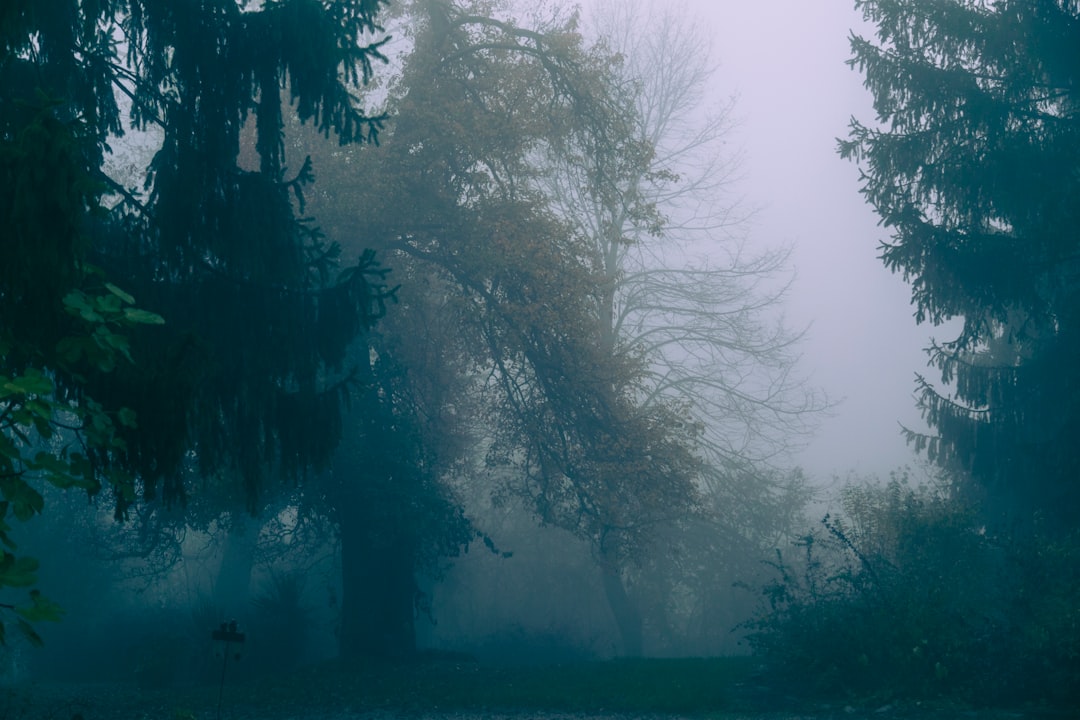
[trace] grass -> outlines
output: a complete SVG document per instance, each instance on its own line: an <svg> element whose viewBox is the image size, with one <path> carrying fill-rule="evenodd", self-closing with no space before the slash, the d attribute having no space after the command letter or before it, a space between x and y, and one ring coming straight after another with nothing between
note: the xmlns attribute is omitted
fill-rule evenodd
<svg viewBox="0 0 1080 720"><path fill-rule="evenodd" d="M773 692L766 689L767 698L752 699L746 690L759 684L752 679L755 664L748 658L614 660L542 666L497 666L446 658L409 663L322 664L289 674L246 681L225 682L220 717L224 720L279 720L285 718L326 717L383 710L399 717L459 712L481 717L501 714L526 716L604 715L638 717L673 715L702 718L847 718L853 711L849 703L885 720L950 720L966 709L948 704L864 704L848 698L828 705L788 698L779 706ZM216 683L153 691L141 690L133 685L51 686L44 684L0 689L0 720L55 720L72 717L153 720L206 720L217 717L219 687ZM977 717L1001 720L1052 715L980 710Z"/></svg>
<svg viewBox="0 0 1080 720"><path fill-rule="evenodd" d="M496 666L441 660L410 664L348 666L335 663L308 669L286 680L256 682L226 689L226 703L241 705L269 703L276 707L301 701L306 709L316 704L355 711L388 708L415 711L470 711L531 710L572 713L617 713L702 715L725 711L732 706L732 688L749 674L750 664L743 658L717 658L709 659L654 659L587 662L547 666Z"/></svg>

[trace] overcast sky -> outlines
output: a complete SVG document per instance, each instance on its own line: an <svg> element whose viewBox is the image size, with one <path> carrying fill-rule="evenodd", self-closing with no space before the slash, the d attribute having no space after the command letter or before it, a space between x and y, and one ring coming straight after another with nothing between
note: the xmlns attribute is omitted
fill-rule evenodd
<svg viewBox="0 0 1080 720"><path fill-rule="evenodd" d="M849 31L862 23L850 0L690 0L690 5L707 18L714 31L716 59L720 62L716 92L738 94L736 143L746 151L744 190L750 203L761 208L750 231L755 243L791 242L797 278L787 313L793 324L812 323L804 345L805 367L832 398L843 401L799 460L814 477L823 480L852 471L882 474L913 459L899 432L899 423L923 428L912 397L915 371L927 372L924 348L936 329L914 324L908 286L879 262L877 247L888 236L858 192L858 170L835 154L836 137L845 135L850 116L872 120L870 97L859 74L847 66Z"/></svg>

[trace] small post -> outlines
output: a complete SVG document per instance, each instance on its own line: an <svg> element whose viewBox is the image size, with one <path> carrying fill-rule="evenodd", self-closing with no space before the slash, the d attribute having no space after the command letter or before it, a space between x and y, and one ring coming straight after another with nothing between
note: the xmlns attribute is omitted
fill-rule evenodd
<svg viewBox="0 0 1080 720"><path fill-rule="evenodd" d="M235 659L239 660L241 656L241 647L245 641L245 634L238 631L238 622L234 619L228 622L222 622L219 628L212 631L212 640L214 641L216 650L221 652L223 659L223 663L219 691L219 697L217 709L217 720L220 720L224 684L229 655L235 652ZM235 644L236 648L232 649Z"/></svg>

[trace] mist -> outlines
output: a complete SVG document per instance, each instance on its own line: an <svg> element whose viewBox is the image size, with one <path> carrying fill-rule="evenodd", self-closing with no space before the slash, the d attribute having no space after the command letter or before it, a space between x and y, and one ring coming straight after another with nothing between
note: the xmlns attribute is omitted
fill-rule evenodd
<svg viewBox="0 0 1080 720"><path fill-rule="evenodd" d="M0 181L5 239L0 306L0 695L14 717L202 717L343 718L366 712L733 716L923 715L938 708L1065 708L1075 699L1077 574L1074 367L1074 89L1067 49L1080 22L1069 3L829 3L590 0L581 4L473 0L217 2L188 6L70 1L51 19L23 8L0 21L6 43L0 62Z"/></svg>

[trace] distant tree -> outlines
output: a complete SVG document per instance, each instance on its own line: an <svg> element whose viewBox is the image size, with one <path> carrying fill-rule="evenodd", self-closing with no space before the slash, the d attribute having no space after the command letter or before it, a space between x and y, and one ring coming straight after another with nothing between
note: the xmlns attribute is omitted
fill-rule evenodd
<svg viewBox="0 0 1080 720"><path fill-rule="evenodd" d="M937 324L956 318L964 323L957 338L929 347L930 362L940 371L942 386L918 376L919 406L936 435L907 434L930 459L968 474L960 489L970 497L983 497L990 518L1030 520L1036 513L1059 527L1073 528L1080 517L1080 457L1075 439L1080 429L1080 376L1075 372L1080 352L1080 234L1080 156L1077 85L1080 7L1064 0L976 2L972 0L904 0L893 2L859 0L856 5L876 28L876 40L853 35L851 65L862 72L875 101L877 124L852 120L849 138L839 144L840 155L859 162L863 193L892 235L882 247L882 261L911 282L916 321Z"/></svg>
<svg viewBox="0 0 1080 720"><path fill-rule="evenodd" d="M711 48L702 26L682 9L653 9L640 2L597 2L592 9L591 34L616 59L605 77L610 92L626 107L622 143L552 144L545 159L541 185L563 217L587 244L588 260L596 274L594 298L600 352L612 358L637 358L645 371L615 391L626 395L637 413L662 413L677 432L672 439L701 460L693 479L704 499L699 519L728 540L731 559L748 554L751 537L767 535L787 518L791 492L801 493L790 473L776 472L777 459L802 439L826 401L795 376L797 334L785 329L779 313L787 285L778 278L788 257L784 251L753 252L745 238L744 215L731 187L738 177L738 157L727 147L733 101L709 105L709 86L714 74ZM616 597L626 593L615 581L630 570L617 564L605 588Z"/></svg>
<svg viewBox="0 0 1080 720"><path fill-rule="evenodd" d="M612 78L631 109L634 138L643 149L640 165L627 174L596 172L613 158L574 156L556 158L549 187L563 214L588 241L602 280L599 308L607 352L647 357L651 373L641 402L672 401L687 409L687 423L703 426L702 448L719 471L772 459L803 440L826 400L796 376L799 334L784 327L781 314L787 284L783 277L788 256L784 249L755 251L746 237L747 212L733 189L739 178L740 158L729 145L734 100L710 105L710 84L715 78L712 49L701 22L672 8L657 9L635 2L599 2L594 9L594 30L600 42L620 59ZM584 177L605 177L611 186L600 192L581 182Z"/></svg>
<svg viewBox="0 0 1080 720"><path fill-rule="evenodd" d="M504 4L454 4L437 0L412 5L411 45L399 78L390 88L390 104L395 116L379 148L341 159L367 212L360 217L324 210L333 197L313 197L321 215L369 240L409 277L422 277L427 299L404 299L385 332L422 326L403 320L419 308L435 304L457 329L443 348L458 379L456 395L441 401L454 405L456 423L473 433L474 450L486 456L485 468L460 464L461 473L515 476L515 492L527 492L541 521L566 527L589 542L602 565L614 567L613 557L639 552L657 523L677 516L698 497L686 480L695 461L673 437L682 432L658 406L647 413L637 413L612 378L641 372L634 359L599 355L593 298L597 285L584 243L553 210L537 181L540 149L579 134L576 145L622 141L631 136L619 127L624 113L601 80L610 58L584 49L572 16L538 17L520 24ZM436 367L413 350L409 372L423 376ZM380 176L384 192L372 197L362 178ZM630 138L628 162L635 162L639 151L636 138ZM420 285L402 291L410 298Z"/></svg>
<svg viewBox="0 0 1080 720"><path fill-rule="evenodd" d="M301 158L285 168L280 92L286 88L295 115L348 143L374 139L381 120L365 115L353 96L380 57L376 17L385 0L325 3L308 0L180 2L157 0L64 1L47 4L18 0L0 12L0 74L5 90L0 103L0 220L5 228L0 277L0 388L0 472L7 511L22 519L40 510L40 496L26 487L35 478L96 490L109 485L121 517L137 496L161 493L168 502L183 500L191 475L238 489L232 496L254 508L270 467L293 480L329 459L340 436L340 404L348 386L347 347L381 312L383 274L369 253L339 272L337 247L303 217L303 195L313 171ZM159 125L164 136L138 190L103 172L109 147L126 131L125 111L136 128ZM30 565L7 555L0 568L0 584L26 584ZM240 133L249 120L256 126L255 167L242 166ZM71 425L85 446L50 433L55 423ZM161 316L134 307L131 293ZM125 332L134 323L154 326Z"/></svg>
<svg viewBox="0 0 1080 720"><path fill-rule="evenodd" d="M559 75L523 54L523 70L537 74L558 104L545 106L510 105L507 116L529 124L542 121L521 157L523 168L496 176L495 197L529 199L542 207L547 220L520 225L524 232L499 231L495 236L502 267L493 268L497 303L485 329L493 371L487 388L498 408L488 462L511 469L511 490L528 496L540 521L569 530L589 544L600 569L606 594L627 655L642 653L641 615L621 581L622 568L647 550L657 527L693 510L699 499L691 480L698 463L683 443L671 409L657 405L643 411L634 404L631 390L643 369L636 357L605 353L594 303L604 278L597 276L588 245L562 217L538 180L545 167L538 160L553 148L615 160L583 181L590 192L607 193L606 177L636 169L647 150L632 133L629 114L606 82L612 61L604 52L587 51L577 34L576 22L572 17L559 24L548 19L544 34L561 53L573 52ZM498 58L486 58L483 48L513 32L468 16L459 25L458 51L447 55L455 65L460 53L474 70ZM529 86L508 78L488 92L501 92Z"/></svg>

